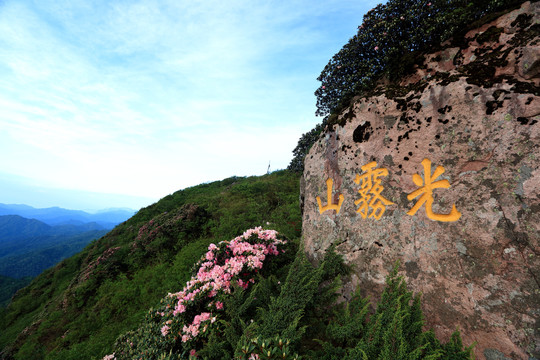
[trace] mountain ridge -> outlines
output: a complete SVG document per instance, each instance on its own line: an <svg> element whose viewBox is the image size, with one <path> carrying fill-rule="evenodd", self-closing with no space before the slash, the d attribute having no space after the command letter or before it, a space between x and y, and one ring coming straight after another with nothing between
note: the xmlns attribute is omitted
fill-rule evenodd
<svg viewBox="0 0 540 360"><path fill-rule="evenodd" d="M52 226L35 219L29 219L16 215L0 215L0 275L6 277L0 284L0 306L6 306L14 292L29 283L30 279L38 275L46 269L55 265L60 261L75 254L81 250L90 242L106 234L107 230L95 222L78 225L69 224Z"/></svg>
<svg viewBox="0 0 540 360"><path fill-rule="evenodd" d="M126 220L133 215L136 211L131 209L123 208L119 208L103 209L93 213L86 212L82 210L77 210L65 209L60 207L36 208L28 205L20 204L6 204L0 203L0 215L18 215L24 217L38 220L50 225L85 223L95 222L107 229L111 229L118 224Z"/></svg>

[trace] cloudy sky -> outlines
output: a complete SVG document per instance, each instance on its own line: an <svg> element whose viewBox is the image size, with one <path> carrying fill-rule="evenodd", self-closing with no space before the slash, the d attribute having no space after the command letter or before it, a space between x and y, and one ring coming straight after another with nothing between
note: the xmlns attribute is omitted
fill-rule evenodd
<svg viewBox="0 0 540 360"><path fill-rule="evenodd" d="M56 205L71 208L142 207L179 189L232 176L260 175L266 173L269 163L272 170L287 168L298 138L322 119L314 116L316 99L313 93L319 85L316 79L330 58L355 34L364 14L379 1L248 0L236 1L156 0L128 1L0 0L0 193L0 203L24 203L39 207Z"/></svg>

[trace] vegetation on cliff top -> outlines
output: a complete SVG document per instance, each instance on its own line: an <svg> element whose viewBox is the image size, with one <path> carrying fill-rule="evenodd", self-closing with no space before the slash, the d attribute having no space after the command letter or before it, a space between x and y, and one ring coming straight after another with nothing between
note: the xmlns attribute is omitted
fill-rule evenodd
<svg viewBox="0 0 540 360"><path fill-rule="evenodd" d="M344 108L348 106L353 97L370 91L383 77L392 82L411 72L423 52L439 47L441 43L452 37L456 40L462 38L466 32L494 18L500 12L512 9L524 2L523 0L390 0L384 4L380 4L365 15L358 31L341 50L332 57L317 79L322 83L315 93L317 100L316 115L324 117L322 123L301 137L293 152L294 156L288 168L295 171L303 171L303 161L312 144L316 141L326 125L331 124L334 117Z"/></svg>
<svg viewBox="0 0 540 360"><path fill-rule="evenodd" d="M390 0L385 4L380 4L365 15L356 35L328 62L318 79L322 83L315 93L317 97L317 116L327 116L348 103L352 97L372 88L377 80L384 76L392 81L400 78L409 72L414 64L416 56L422 52L437 46L446 39L462 36L469 30L477 26L475 22L484 16L516 6L525 1L519 0Z"/></svg>

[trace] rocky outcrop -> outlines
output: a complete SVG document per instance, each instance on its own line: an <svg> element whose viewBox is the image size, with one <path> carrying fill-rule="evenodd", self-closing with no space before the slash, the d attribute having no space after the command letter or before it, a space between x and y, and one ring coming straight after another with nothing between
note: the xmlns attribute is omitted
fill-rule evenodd
<svg viewBox="0 0 540 360"><path fill-rule="evenodd" d="M459 326L466 344L476 343L475 352L478 359L517 359L540 358L540 6L540 2L528 3L467 34L462 41L448 41L436 52L428 54L413 74L396 86L382 84L372 94L354 99L337 121L312 148L306 158L302 183L304 244L310 258L317 262L332 243L355 269L347 289L361 287L366 295L380 296L385 277L398 259L411 289L423 293L423 308L427 323L443 341Z"/></svg>

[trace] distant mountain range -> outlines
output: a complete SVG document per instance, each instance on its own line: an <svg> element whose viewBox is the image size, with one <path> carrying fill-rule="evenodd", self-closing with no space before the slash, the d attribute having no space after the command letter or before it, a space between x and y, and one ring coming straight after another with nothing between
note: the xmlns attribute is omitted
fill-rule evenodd
<svg viewBox="0 0 540 360"><path fill-rule="evenodd" d="M27 219L17 215L5 215L0 217L0 275L14 278L35 277L44 270L54 265L63 259L80 251L91 241L104 235L109 231L95 222L78 225L69 224L52 226L35 219Z"/></svg>
<svg viewBox="0 0 540 360"><path fill-rule="evenodd" d="M38 220L49 225L80 225L90 223L96 223L106 229L111 229L118 224L128 219L135 214L135 210L122 208L118 209L108 209L99 211L96 213L90 213L79 210L70 210L57 207L43 208L39 209L27 205L13 204L4 204L0 203L0 215L18 215L25 218Z"/></svg>
<svg viewBox="0 0 540 360"><path fill-rule="evenodd" d="M32 278L61 261L79 252L92 241L103 236L118 224L130 218L136 211L129 209L107 209L92 213L76 210L70 210L57 207L38 209L26 205L0 204L0 307L7 305L15 291L29 283Z"/></svg>

